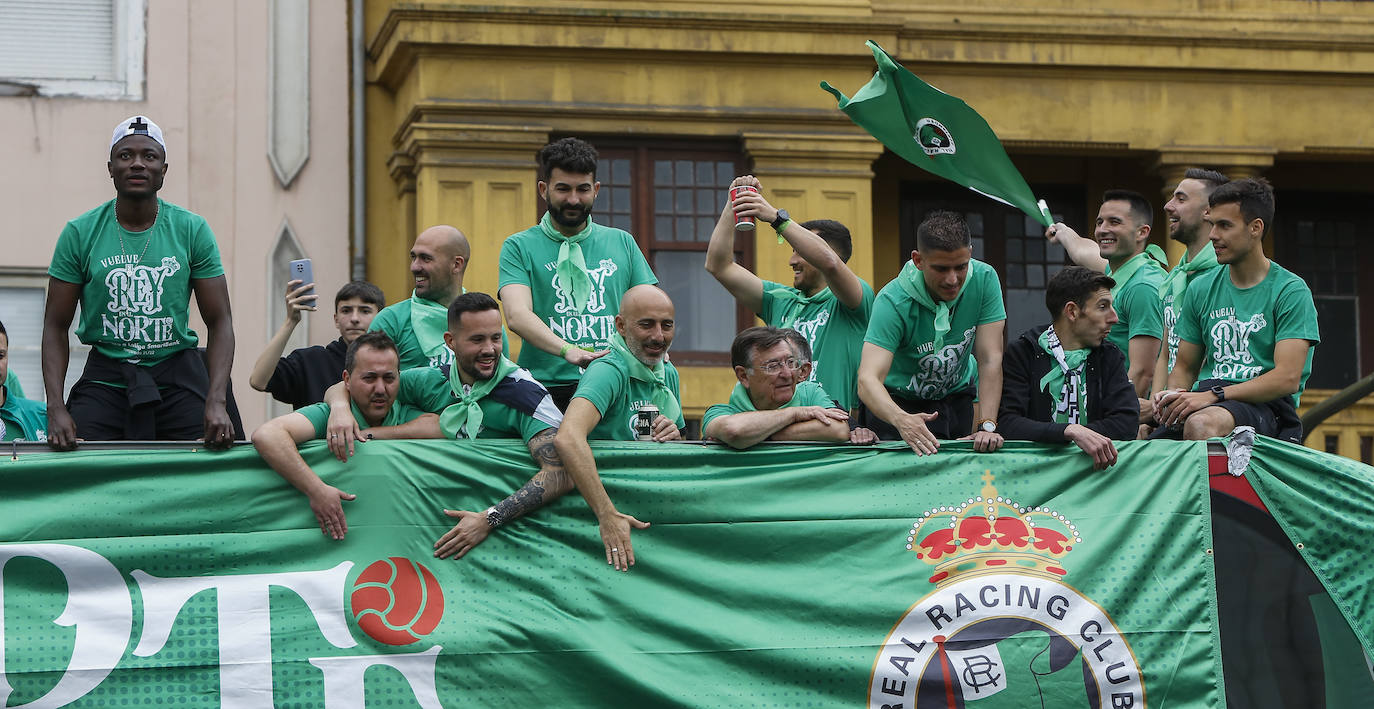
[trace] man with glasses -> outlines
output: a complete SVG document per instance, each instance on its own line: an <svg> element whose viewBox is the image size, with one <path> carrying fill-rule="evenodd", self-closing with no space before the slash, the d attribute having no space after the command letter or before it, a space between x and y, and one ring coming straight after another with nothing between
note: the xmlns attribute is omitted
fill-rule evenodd
<svg viewBox="0 0 1374 709"><path fill-rule="evenodd" d="M738 334L731 347L731 362L738 381L727 403L710 406L703 418L703 434L737 449L749 448L765 440L790 441L821 441L844 442L850 439L848 416L817 382L809 381L811 367L810 358L799 351L786 330L769 327L752 327Z"/></svg>

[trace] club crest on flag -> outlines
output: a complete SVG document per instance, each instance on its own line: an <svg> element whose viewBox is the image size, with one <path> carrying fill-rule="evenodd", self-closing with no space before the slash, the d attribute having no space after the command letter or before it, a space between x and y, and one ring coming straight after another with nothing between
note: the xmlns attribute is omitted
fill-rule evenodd
<svg viewBox="0 0 1374 709"><path fill-rule="evenodd" d="M1062 581L1069 574L1065 560L1084 540L1075 522L1050 507L1022 505L999 493L988 470L979 496L928 510L911 525L905 548L929 569L935 589L915 603L893 627L876 658L868 690L871 709L957 709L977 700L979 708L1040 706L1139 709L1146 706L1142 671L1124 635L1099 605Z"/></svg>
<svg viewBox="0 0 1374 709"><path fill-rule="evenodd" d="M913 137L928 157L932 157L938 154L955 154L956 148L954 140L949 130L939 121L930 117L925 117L916 122L916 130Z"/></svg>

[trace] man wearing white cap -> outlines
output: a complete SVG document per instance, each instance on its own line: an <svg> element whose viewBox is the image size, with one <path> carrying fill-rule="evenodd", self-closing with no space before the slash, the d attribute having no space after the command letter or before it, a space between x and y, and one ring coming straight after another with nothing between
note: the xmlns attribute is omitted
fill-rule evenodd
<svg viewBox="0 0 1374 709"><path fill-rule="evenodd" d="M49 282L43 329L42 366L48 405L49 443L58 450L71 450L78 440L205 440L210 447L225 447L233 440L233 428L225 404L234 343L228 288L214 235L203 217L157 198L167 170L166 147L161 128L141 114L119 122L112 135L107 166L117 197L67 223L59 238L49 270ZM82 308L76 336L92 347L84 371L63 404L63 388L69 357L68 334L79 302ZM197 351L198 337L189 324L189 300L193 292L209 334L206 360Z"/></svg>

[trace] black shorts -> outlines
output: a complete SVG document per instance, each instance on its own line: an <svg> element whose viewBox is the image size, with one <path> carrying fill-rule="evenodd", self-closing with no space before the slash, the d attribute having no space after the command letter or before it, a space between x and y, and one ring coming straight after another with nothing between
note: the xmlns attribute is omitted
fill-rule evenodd
<svg viewBox="0 0 1374 709"><path fill-rule="evenodd" d="M970 434L973 426L974 390L971 386L955 392L939 400L912 399L890 394L899 407L908 413L939 413L937 417L927 423L927 427L937 439L950 440L961 438ZM880 418L860 402L856 410L857 426L869 428L882 440L902 440L900 434L894 426Z"/></svg>
<svg viewBox="0 0 1374 709"><path fill-rule="evenodd" d="M1209 405L1223 408L1232 414L1236 426L1251 426L1257 434L1300 444L1302 436L1302 425L1290 396L1285 396L1268 402L1260 404L1227 399ZM1198 383L1193 391L1207 391L1215 386L1226 386L1235 382L1216 379L1209 379ZM1182 426L1173 431L1160 426L1149 438L1182 438Z"/></svg>

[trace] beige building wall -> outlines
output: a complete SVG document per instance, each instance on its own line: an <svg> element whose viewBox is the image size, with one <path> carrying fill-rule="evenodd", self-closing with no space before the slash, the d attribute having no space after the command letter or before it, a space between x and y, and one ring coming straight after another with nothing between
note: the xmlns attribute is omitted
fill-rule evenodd
<svg viewBox="0 0 1374 709"><path fill-rule="evenodd" d="M333 292L349 278L350 213L348 4L331 0L301 0L225 2L221 0L147 0L146 26L146 80L143 100L97 100L74 97L0 97L0 131L5 137L8 168L0 172L0 210L7 214L0 265L10 278L44 273L64 222L115 196L106 171L109 137L116 122L132 114L146 114L163 128L168 147L169 169L161 197L205 216L216 235L228 278L236 335L233 387L248 431L267 417L269 397L248 387L248 372L279 322L268 322L269 307L282 296L268 290L270 268L286 269L286 263L270 263L283 224L288 222L306 257L312 258L323 307L301 326L310 343L323 343L338 336L331 319ZM295 91L291 105L279 105L277 115L291 116L308 110L308 159L288 187L282 187L269 160L269 29L294 9L308 10L308 33L293 32L293 41L279 44L283 77L303 67L302 58L308 55L308 95ZM43 391L26 389L27 396L39 399ZM197 324L204 345L204 326Z"/></svg>

